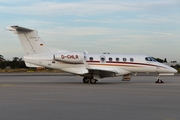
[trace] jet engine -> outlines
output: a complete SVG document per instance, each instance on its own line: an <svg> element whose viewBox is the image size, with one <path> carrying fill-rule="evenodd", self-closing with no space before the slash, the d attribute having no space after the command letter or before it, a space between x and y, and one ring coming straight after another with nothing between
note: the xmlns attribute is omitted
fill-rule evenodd
<svg viewBox="0 0 180 120"><path fill-rule="evenodd" d="M78 64L83 63L84 57L84 53L78 52L65 52L67 53L63 53L55 54L54 56L54 60L68 63Z"/></svg>

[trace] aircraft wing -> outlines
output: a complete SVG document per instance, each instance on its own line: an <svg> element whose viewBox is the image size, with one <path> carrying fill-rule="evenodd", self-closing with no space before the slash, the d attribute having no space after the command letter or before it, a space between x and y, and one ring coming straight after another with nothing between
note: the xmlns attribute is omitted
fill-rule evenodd
<svg viewBox="0 0 180 120"><path fill-rule="evenodd" d="M131 73L131 72L121 69L111 68L101 68L97 67L99 68L88 68L89 73L93 74L94 75L100 77L98 78L110 77L114 77L118 75L123 75Z"/></svg>
<svg viewBox="0 0 180 120"><path fill-rule="evenodd" d="M96 67L98 66L90 67L86 61L84 59L83 61L84 65L87 70L88 70L90 74L94 74L92 75L98 79L99 78L109 77L113 77L119 75L125 75L131 73L131 72L121 69L106 67L98 67L100 66Z"/></svg>

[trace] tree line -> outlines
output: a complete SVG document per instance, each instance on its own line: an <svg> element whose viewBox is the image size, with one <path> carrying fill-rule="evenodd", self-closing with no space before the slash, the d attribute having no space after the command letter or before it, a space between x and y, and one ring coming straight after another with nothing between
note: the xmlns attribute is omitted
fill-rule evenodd
<svg viewBox="0 0 180 120"><path fill-rule="evenodd" d="M12 60L7 60L2 56L4 55L0 55L0 67L1 69L10 68L14 69L17 68L27 68L25 64L25 63L22 58L15 57L14 56Z"/></svg>

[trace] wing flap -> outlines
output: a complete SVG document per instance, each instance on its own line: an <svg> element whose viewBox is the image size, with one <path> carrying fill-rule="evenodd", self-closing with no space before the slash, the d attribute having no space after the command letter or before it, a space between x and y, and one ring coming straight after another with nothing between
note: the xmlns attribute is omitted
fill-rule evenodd
<svg viewBox="0 0 180 120"><path fill-rule="evenodd" d="M87 70L92 71L101 71L114 73L118 74L120 72L118 70L112 69L103 68L93 69L92 68Z"/></svg>
<svg viewBox="0 0 180 120"><path fill-rule="evenodd" d="M89 72L90 73L94 75L98 75L101 77L99 78L109 77L113 77L121 75L123 75L131 73L131 72L121 69L111 68L92 68L88 69Z"/></svg>

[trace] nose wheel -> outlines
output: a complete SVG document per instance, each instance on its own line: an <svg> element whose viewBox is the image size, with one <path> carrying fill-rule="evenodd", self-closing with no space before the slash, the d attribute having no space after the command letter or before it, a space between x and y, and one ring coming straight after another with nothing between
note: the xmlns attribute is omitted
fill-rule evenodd
<svg viewBox="0 0 180 120"><path fill-rule="evenodd" d="M154 83L164 83L160 75L157 77L157 81Z"/></svg>

